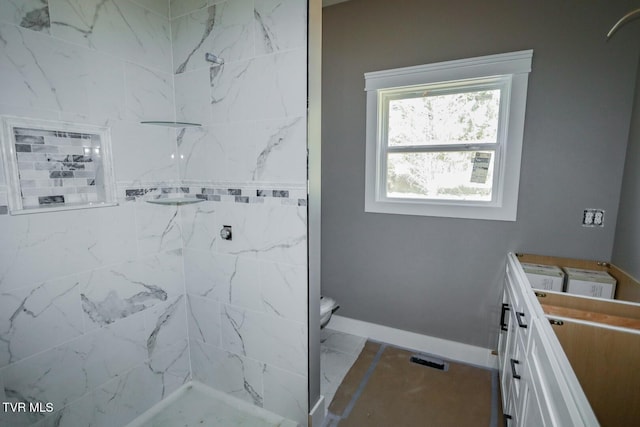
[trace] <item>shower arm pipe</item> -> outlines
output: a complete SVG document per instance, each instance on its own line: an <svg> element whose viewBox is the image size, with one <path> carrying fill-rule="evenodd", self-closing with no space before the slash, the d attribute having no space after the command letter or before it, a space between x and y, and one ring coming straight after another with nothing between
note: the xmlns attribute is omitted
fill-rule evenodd
<svg viewBox="0 0 640 427"><path fill-rule="evenodd" d="M205 53L205 60L211 63L219 65L224 65L224 59L212 53Z"/></svg>
<svg viewBox="0 0 640 427"><path fill-rule="evenodd" d="M618 20L610 30L607 34L606 39L607 37L607 40L622 26L627 22L633 18L637 17L640 13L640 8L639 8L628 13Z"/></svg>

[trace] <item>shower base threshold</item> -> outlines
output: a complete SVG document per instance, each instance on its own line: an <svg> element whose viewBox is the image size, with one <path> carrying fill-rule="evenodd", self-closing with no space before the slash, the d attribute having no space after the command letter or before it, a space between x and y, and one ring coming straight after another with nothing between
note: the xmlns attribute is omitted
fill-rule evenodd
<svg viewBox="0 0 640 427"><path fill-rule="evenodd" d="M237 426L266 427L296 427L297 423L216 390L196 381L191 381L180 388L131 422L125 427L219 427Z"/></svg>

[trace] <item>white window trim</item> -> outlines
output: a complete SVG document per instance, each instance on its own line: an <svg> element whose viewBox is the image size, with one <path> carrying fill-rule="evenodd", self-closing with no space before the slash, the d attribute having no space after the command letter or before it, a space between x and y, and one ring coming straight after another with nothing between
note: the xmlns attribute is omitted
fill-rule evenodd
<svg viewBox="0 0 640 427"><path fill-rule="evenodd" d="M521 157L528 78L528 74L531 70L532 50L523 51L402 68L365 73L365 89L367 93L365 202L365 212L476 219L516 221ZM502 168L497 172L499 185L495 188L496 196L493 202L472 203L468 202L396 199L380 197L379 186L381 179L380 161L383 132L380 125L380 90L416 86L457 80L476 79L507 75L511 77L510 94L510 101L506 106L505 124L508 141L500 150Z"/></svg>

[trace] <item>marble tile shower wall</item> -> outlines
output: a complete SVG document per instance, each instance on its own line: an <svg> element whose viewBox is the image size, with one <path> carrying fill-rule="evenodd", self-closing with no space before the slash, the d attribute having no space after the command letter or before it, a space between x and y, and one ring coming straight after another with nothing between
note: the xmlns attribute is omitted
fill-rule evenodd
<svg viewBox="0 0 640 427"><path fill-rule="evenodd" d="M0 379L0 401L53 401L56 414L0 414L0 425L121 426L193 376L204 383L305 424L307 410L306 241L306 0L24 0L0 3L0 114L97 124L111 127L119 207L17 216L7 215L5 174L0 173ZM144 203L142 195L152 188L186 188L208 201L178 208ZM142 125L139 120L168 120L198 121L204 127L176 130ZM212 67L204 61L204 52L212 52L225 59L225 65ZM233 241L222 241L218 235L221 225L233 225Z"/></svg>
<svg viewBox="0 0 640 427"><path fill-rule="evenodd" d="M117 207L7 216L7 191L4 172L0 171L0 394L1 402L52 402L55 413L13 413L0 410L0 426L122 426L190 378L181 229L178 209L135 201L127 202L121 191ZM115 175L120 187L175 184L179 179L175 130L139 125L140 120L174 119L175 113L169 7L168 2L151 0L17 0L0 2L0 114L102 125L111 127Z"/></svg>
<svg viewBox="0 0 640 427"><path fill-rule="evenodd" d="M182 185L195 187L226 183L233 190L225 195L224 187L204 190L207 199L223 201L187 206L181 210L183 231L189 336L193 377L210 386L304 424L307 416L307 286L306 221L306 0L249 0L217 1L195 0L172 3L171 23L176 95L176 119L204 123L203 127L183 129L178 135L179 171ZM224 59L224 66L204 62L204 52L211 52ZM233 241L222 240L219 235L222 225L232 225ZM234 202L223 203L225 198L233 198Z"/></svg>

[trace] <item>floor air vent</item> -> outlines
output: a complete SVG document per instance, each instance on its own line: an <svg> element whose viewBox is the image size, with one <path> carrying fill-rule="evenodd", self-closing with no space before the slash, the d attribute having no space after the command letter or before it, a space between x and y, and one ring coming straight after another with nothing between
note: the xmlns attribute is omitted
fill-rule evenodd
<svg viewBox="0 0 640 427"><path fill-rule="evenodd" d="M417 364L436 369L443 371L448 371L448 363L440 359L435 358L429 356L416 354L416 355L411 356L410 361Z"/></svg>

